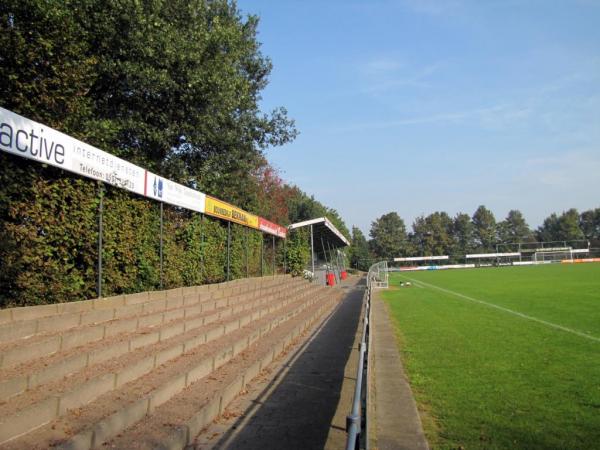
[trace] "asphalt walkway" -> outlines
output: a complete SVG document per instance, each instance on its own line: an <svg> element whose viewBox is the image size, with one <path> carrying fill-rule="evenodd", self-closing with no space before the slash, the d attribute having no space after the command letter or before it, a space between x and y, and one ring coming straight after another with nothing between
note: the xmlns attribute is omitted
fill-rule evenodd
<svg viewBox="0 0 600 450"><path fill-rule="evenodd" d="M346 444L346 417L351 410L355 383L361 327L362 302L365 289L364 279L357 284L357 279L353 278L341 286L348 293L338 306L324 322L305 342L291 349L288 354L273 365L270 373L264 374L261 380L253 381L246 394L234 400L223 416L198 437L193 449L290 449L344 449ZM369 442L371 450L425 450L429 448L423 433L420 419L400 358L396 337L387 308L376 289L373 294L371 337L371 374L369 424Z"/></svg>
<svg viewBox="0 0 600 450"><path fill-rule="evenodd" d="M212 448L225 449L336 449L345 448L346 439L345 420L351 408L358 356L359 329L365 285L365 281L353 277L340 287L348 293L331 315L312 335L305 343L290 352L286 358L273 368L273 372L260 383L256 383L247 394L233 401L223 419L213 425L198 437L195 448L200 449Z"/></svg>

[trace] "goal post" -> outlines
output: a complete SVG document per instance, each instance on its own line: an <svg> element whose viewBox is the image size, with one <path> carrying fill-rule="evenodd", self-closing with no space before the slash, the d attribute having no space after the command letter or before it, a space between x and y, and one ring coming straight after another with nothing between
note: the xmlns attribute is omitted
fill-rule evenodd
<svg viewBox="0 0 600 450"><path fill-rule="evenodd" d="M545 263L561 262L564 261L573 261L573 249L570 247L557 247L555 248L545 248L536 250L533 254L532 261L538 264Z"/></svg>
<svg viewBox="0 0 600 450"><path fill-rule="evenodd" d="M369 270L367 278L367 283L368 287L373 288L381 288L386 289L389 287L388 276L389 278L387 261L382 261L372 265Z"/></svg>

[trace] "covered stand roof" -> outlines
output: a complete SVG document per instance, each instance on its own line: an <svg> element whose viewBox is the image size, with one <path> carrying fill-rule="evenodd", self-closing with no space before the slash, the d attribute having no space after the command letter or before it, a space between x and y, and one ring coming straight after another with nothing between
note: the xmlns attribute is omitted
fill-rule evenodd
<svg viewBox="0 0 600 450"><path fill-rule="evenodd" d="M322 238L325 243L334 248L338 248L348 246L350 246L350 242L345 237L326 217L322 217L289 225L288 229L291 230L312 226L313 232L313 236L315 243L315 247L319 248Z"/></svg>

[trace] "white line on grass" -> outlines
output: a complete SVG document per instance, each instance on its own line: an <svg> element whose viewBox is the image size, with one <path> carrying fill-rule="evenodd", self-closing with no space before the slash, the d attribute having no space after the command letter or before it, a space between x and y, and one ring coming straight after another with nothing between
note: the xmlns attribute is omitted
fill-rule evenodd
<svg viewBox="0 0 600 450"><path fill-rule="evenodd" d="M423 285L455 296L469 301L481 304L506 312L528 320L534 321L553 328L573 334L593 341L600 342L600 338L559 325L534 317L491 303L486 302L475 298L428 283L410 278L405 276L404 277L416 284L419 283Z"/></svg>

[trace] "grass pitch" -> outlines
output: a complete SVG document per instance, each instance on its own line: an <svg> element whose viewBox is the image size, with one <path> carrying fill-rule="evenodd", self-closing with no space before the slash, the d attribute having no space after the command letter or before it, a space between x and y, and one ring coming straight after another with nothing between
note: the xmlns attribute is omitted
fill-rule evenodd
<svg viewBox="0 0 600 450"><path fill-rule="evenodd" d="M401 352L411 384L421 411L427 436L433 448L456 449L600 449L600 264L556 265L400 273L390 276L390 289L381 291L383 299L388 303L397 328ZM412 287L399 287L400 281L412 281Z"/></svg>

